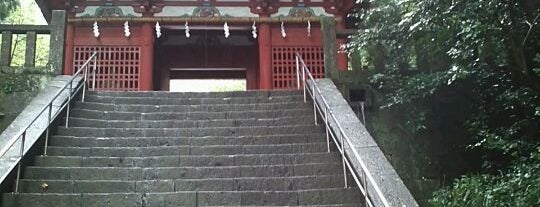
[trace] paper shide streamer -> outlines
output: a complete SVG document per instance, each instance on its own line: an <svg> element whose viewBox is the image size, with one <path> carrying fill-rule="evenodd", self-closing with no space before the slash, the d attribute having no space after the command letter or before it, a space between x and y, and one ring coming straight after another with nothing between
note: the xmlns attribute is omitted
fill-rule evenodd
<svg viewBox="0 0 540 207"><path fill-rule="evenodd" d="M257 36L257 30L256 23L254 20L252 27L252 34L254 39L257 39L258 34Z"/></svg>
<svg viewBox="0 0 540 207"><path fill-rule="evenodd" d="M100 36L99 27L97 22L96 20L93 24L93 34L95 38L96 36L96 38Z"/></svg>
<svg viewBox="0 0 540 207"><path fill-rule="evenodd" d="M130 37L131 34L129 24L127 20L124 24L124 29L125 37Z"/></svg>
<svg viewBox="0 0 540 207"><path fill-rule="evenodd" d="M156 32L156 37L159 38L160 38L162 34L161 31L161 27L159 23L160 22L156 22L155 28Z"/></svg>
<svg viewBox="0 0 540 207"><path fill-rule="evenodd" d="M229 27L227 22L225 22L224 25L224 32L225 38L228 38L230 35Z"/></svg>
<svg viewBox="0 0 540 207"><path fill-rule="evenodd" d="M285 22L281 22L281 34L283 38L286 38L287 35L285 30L284 23Z"/></svg>
<svg viewBox="0 0 540 207"><path fill-rule="evenodd" d="M186 38L189 38L190 36L190 31L189 24L187 21L185 24L185 34Z"/></svg>
<svg viewBox="0 0 540 207"><path fill-rule="evenodd" d="M310 37L311 35L311 24L309 20L308 19L307 26L307 36Z"/></svg>

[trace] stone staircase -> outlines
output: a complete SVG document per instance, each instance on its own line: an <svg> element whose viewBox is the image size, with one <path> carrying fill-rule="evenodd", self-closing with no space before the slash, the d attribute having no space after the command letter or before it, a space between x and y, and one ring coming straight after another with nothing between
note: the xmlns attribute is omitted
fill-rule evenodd
<svg viewBox="0 0 540 207"><path fill-rule="evenodd" d="M60 125L50 140L47 156L36 156L31 166L23 167L23 175L20 184L20 194L6 193L2 195L2 206L41 207L85 207L228 206L361 206L361 193L356 187L344 188L341 158L335 150L328 154L324 127L314 125L312 104L304 102L301 92L291 91L265 92L189 93L147 92L109 92L89 93L84 103L78 102L72 108L68 129Z"/></svg>

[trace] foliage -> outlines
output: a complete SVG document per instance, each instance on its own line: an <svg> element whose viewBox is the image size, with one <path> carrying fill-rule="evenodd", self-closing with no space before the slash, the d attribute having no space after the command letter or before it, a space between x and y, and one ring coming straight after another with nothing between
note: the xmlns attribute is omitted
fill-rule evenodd
<svg viewBox="0 0 540 207"><path fill-rule="evenodd" d="M351 50L369 55L362 60L372 69L371 84L384 95L382 107L393 107L406 104L420 105L412 107L410 119L404 124L414 133L434 130L432 123L444 121L433 115L433 107L429 107L442 98L474 110L460 122L470 135L463 145L484 155L484 170L458 180L453 186L436 194L432 201L435 206L499 206L535 204L540 200L539 184L533 185L529 191L522 192L522 188L513 182L532 182L539 178L538 173L539 159L530 159L538 154L540 126L540 1L470 0L378 0L372 4L372 8L358 12L360 34L353 38ZM520 171L535 171L537 175L526 178L517 176ZM501 192L520 196L506 199ZM502 201L496 205L488 202ZM498 190L503 185L505 190Z"/></svg>
<svg viewBox="0 0 540 207"><path fill-rule="evenodd" d="M12 45L11 67L16 68L16 74L4 73L0 75L0 93L4 93L6 94L20 92L28 92L35 91L40 88L41 79L39 75L26 74L23 70L26 40L25 35L14 35ZM5 17L3 23L12 24L30 24L30 25L39 23L39 20L29 15L30 14L39 13L36 3L29 0L23 0L14 4L9 15ZM49 36L42 35L38 35L36 42L36 67L44 67L48 64L49 46ZM9 4L9 1L4 1L0 4Z"/></svg>
<svg viewBox="0 0 540 207"><path fill-rule="evenodd" d="M431 206L444 207L483 206L497 207L516 206L540 206L540 199L537 198L540 193L540 148L539 151L533 154L530 161L513 166L508 172L495 175L485 174L473 175L461 178L456 181L451 188L437 192L435 196L430 202Z"/></svg>
<svg viewBox="0 0 540 207"><path fill-rule="evenodd" d="M41 78L37 75L20 74L16 75L8 75L0 74L0 93L4 93L6 94L20 92L24 92L35 91L39 89L40 87L39 83Z"/></svg>
<svg viewBox="0 0 540 207"><path fill-rule="evenodd" d="M34 16L29 16L40 12L35 2L28 0L22 0L20 5L15 6L12 10L9 16L6 17L3 23L9 24L13 24L17 25L24 24L30 25L41 24L42 22ZM26 35L13 35L12 47L11 66L20 67L24 65L24 57L26 46ZM36 42L36 66L40 67L44 67L48 64L49 46L49 42L50 38L49 35L38 35Z"/></svg>
<svg viewBox="0 0 540 207"><path fill-rule="evenodd" d="M4 19L9 16L12 11L18 6L18 1L16 0L3 0L1 1L0 2L0 21Z"/></svg>

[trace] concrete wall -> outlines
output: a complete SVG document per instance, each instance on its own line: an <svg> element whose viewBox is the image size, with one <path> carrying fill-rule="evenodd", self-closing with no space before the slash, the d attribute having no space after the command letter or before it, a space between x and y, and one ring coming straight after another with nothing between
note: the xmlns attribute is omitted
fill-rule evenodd
<svg viewBox="0 0 540 207"><path fill-rule="evenodd" d="M330 79L320 79L315 82L320 88L322 96L316 96L315 99L319 104L323 105L323 98L328 104L331 111L334 115L335 119L329 118L329 125L341 140L338 123L349 141L344 143L348 143L344 147L346 154L349 158L355 171L359 173L360 180L370 180L371 178L362 174L367 170L371 176L374 183L368 182L367 189L371 198L375 206L382 206L383 199L379 198L375 185L379 188L383 196L388 202L390 206L398 206L402 207L419 206L413 197L378 145L370 134L356 116L354 112L340 92ZM309 83L310 88L313 83Z"/></svg>

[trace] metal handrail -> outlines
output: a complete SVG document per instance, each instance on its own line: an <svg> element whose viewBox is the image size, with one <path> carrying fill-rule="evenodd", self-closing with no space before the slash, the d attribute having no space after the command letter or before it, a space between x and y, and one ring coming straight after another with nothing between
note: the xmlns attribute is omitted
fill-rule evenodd
<svg viewBox="0 0 540 207"><path fill-rule="evenodd" d="M93 83L92 90L95 90L95 75L97 63L97 52L93 52L92 54L77 71L73 74L71 78L41 110L32 120L32 121L20 130L8 143L0 151L0 157L3 157L20 139L21 143L21 148L17 163L17 174L14 193L18 193L18 189L20 177L21 165L22 158L24 157L26 134L29 129L45 111L48 111L48 120L45 134L44 155L45 157L47 153L50 126L53 120L60 114L63 109L67 107L66 123L66 127L68 127L70 104L76 94L77 95L82 87L82 103L84 99L87 88L86 84L87 82L89 65L93 59ZM53 104L57 99L69 87L68 101L62 104L61 106L54 115L52 114ZM83 72L82 84L78 82L75 89L73 87L74 80L82 74Z"/></svg>
<svg viewBox="0 0 540 207"><path fill-rule="evenodd" d="M347 167L349 170L357 185L364 196L366 205L367 206L374 207L371 194L368 193L368 184L372 186L375 191L375 195L385 207L390 207L389 203L364 162L359 153L353 146L348 136L344 131L342 126L336 117L323 95L313 76L299 53L297 51L296 55L297 89L300 90L303 86L304 102L307 102L307 94L309 94L313 101L314 114L315 124L318 125L317 116L317 111L318 111L325 124L328 152L330 152L330 137L334 141L342 158L345 187L348 187L347 172ZM349 159L351 155L345 153L345 142L352 151L352 155L360 163L360 172L354 169L350 163ZM338 138L336 134L336 129L332 129L329 121L333 121L337 127L337 130L341 138L338 143ZM307 81L311 81L312 85L310 89L307 85ZM322 106L317 100L318 95L323 104ZM363 175L363 182L360 181L360 176ZM300 73L302 73L302 76L300 80ZM330 117L333 120L329 120Z"/></svg>

